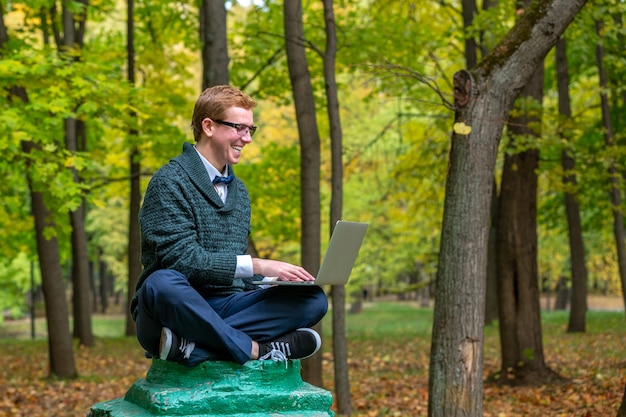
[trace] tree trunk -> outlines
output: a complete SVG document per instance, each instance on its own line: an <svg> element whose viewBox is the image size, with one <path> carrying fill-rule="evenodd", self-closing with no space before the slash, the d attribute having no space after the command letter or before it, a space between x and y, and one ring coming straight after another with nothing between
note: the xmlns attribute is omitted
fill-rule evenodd
<svg viewBox="0 0 626 417"><path fill-rule="evenodd" d="M560 35L586 2L586 0L543 0L527 11L493 51L475 67L471 74L463 70L454 76L455 120L451 142L450 159L447 178L438 269L429 373L428 415L440 417L482 416L483 340L484 304L491 197L497 151L504 124L515 99Z"/></svg>
<svg viewBox="0 0 626 417"><path fill-rule="evenodd" d="M331 181L330 230L331 234L335 223L342 218L343 194L342 129L340 117L335 68L337 44L333 0L323 0L326 32L326 47L324 57L324 76L326 89L327 111L329 120L331 143L331 168L332 172ZM346 299L345 285L335 285L331 289L332 300L333 356L334 360L335 398L338 415L348 415L352 413L350 389L345 317Z"/></svg>
<svg viewBox="0 0 626 417"><path fill-rule="evenodd" d="M563 311L567 309L570 296L570 292L567 283L566 277L561 276L558 281L555 293L554 311Z"/></svg>
<svg viewBox="0 0 626 417"><path fill-rule="evenodd" d="M497 235L498 211L498 189L494 178L494 183L492 186L491 209L491 218L488 249L488 258L486 284L485 315L485 324L490 324L499 317L498 304L497 277L497 268L496 263L497 247L496 243ZM470 26L473 22L473 17L478 9L474 0L463 0L464 28ZM467 40L465 54L467 67L471 68L476 65L477 55L476 41L469 45ZM484 39L485 32L481 30L480 37L480 50L483 56L487 55L489 51L488 44ZM495 5L490 0L483 0L483 7L484 12L488 10Z"/></svg>
<svg viewBox="0 0 626 417"><path fill-rule="evenodd" d="M50 376L54 378L72 378L77 376L69 324L69 312L60 259L58 241L56 237L47 239L44 234L46 228L55 229L52 213L47 209L41 192L34 191L33 179L29 176L28 181L31 192L31 199L32 211L35 223L36 241L45 302L46 318L48 334L48 344L50 371ZM27 154L37 146L31 141L22 143L23 151Z"/></svg>
<svg viewBox="0 0 626 417"><path fill-rule="evenodd" d="M100 280L100 295L101 313L106 315L108 308L108 299L110 291L109 288L109 282L107 268L105 261L99 260L98 263L98 268ZM100 248L98 260L102 254L102 250Z"/></svg>
<svg viewBox="0 0 626 417"><path fill-rule="evenodd" d="M229 84L229 58L227 46L227 14L223 0L202 0L200 11L200 38L202 49L202 61L203 65L202 80L202 90L215 85L225 85Z"/></svg>
<svg viewBox="0 0 626 417"><path fill-rule="evenodd" d="M130 172L130 195L128 241L128 275L127 298L127 305L128 307L134 294L138 278L142 271L139 214L141 202L140 178L141 174L140 153L137 147L133 147L129 160ZM125 335L130 336L136 335L137 329L128 309L127 308ZM128 133L132 136L136 136L138 132L133 129ZM136 117L133 113L130 117Z"/></svg>
<svg viewBox="0 0 626 417"><path fill-rule="evenodd" d="M489 234L486 284L485 315L485 324L491 323L499 318L498 297L497 270L497 242L498 220L498 195L496 182L492 185L491 208L491 218Z"/></svg>
<svg viewBox="0 0 626 417"><path fill-rule="evenodd" d="M74 337L78 338L80 344L89 347L94 346L95 342L92 327L92 315L90 273L88 253L87 248L88 242L85 227L85 206L84 201L76 210L70 213L70 217L72 228L71 238L72 246L72 271L73 293L72 300L73 304L74 332Z"/></svg>
<svg viewBox="0 0 626 417"><path fill-rule="evenodd" d="M575 170L575 161L569 150L569 134L572 123L571 116L571 108L569 92L569 77L565 38L561 37L557 43L556 48L557 87L559 96L559 111L560 119L559 134L565 144L562 154L562 159L565 206L568 223L571 272L572 276L571 299L571 307L567 332L585 332L586 326L587 298L587 272L585 264L585 255L579 206L576 198L577 188L577 180Z"/></svg>
<svg viewBox="0 0 626 417"><path fill-rule="evenodd" d="M501 371L519 375L520 370L536 373L538 377L546 371L542 341L538 281L537 256L537 230L536 221L537 199L537 173L539 162L538 145L530 143L531 149L512 155L506 154L503 170L499 202L497 270L498 270L500 326L502 361ZM511 116L508 125L510 147L513 148L540 136L541 116L519 109L519 116ZM522 96L525 101L535 103L531 107L539 109L543 93L543 84L544 74L543 63L540 63L526 87Z"/></svg>
<svg viewBox="0 0 626 417"><path fill-rule="evenodd" d="M621 205L620 173L616 165L616 160L609 161L610 187L609 192L614 220L613 225L614 236L616 245L620 278L624 303L626 306L626 253L624 225L623 215L620 209ZM596 50L600 89L602 118L604 128L603 130L605 145L608 149L615 148L615 144L612 125L610 117L610 112L608 96L606 92L608 83L606 71L603 64L604 56L604 47L602 41L602 21L596 20L596 33L599 39ZM611 152L606 155L615 155L615 149Z"/></svg>
<svg viewBox="0 0 626 417"><path fill-rule="evenodd" d="M454 76L455 96L455 125L459 128L453 133L445 195L444 212L437 277L429 375L429 417L482 416L482 363L484 308L491 195L497 144L505 116L501 109L506 107L506 95L497 96L495 88L480 96L476 94L481 88L482 79L474 80L469 72L461 71ZM490 120L503 121L494 123L478 123L482 113L491 114ZM470 134L463 134L462 126L471 126ZM491 141L479 140L490 137Z"/></svg>
<svg viewBox="0 0 626 417"><path fill-rule="evenodd" d="M300 0L284 1L284 27L288 68L293 94L301 151L301 213L302 233L301 237L302 255L302 266L310 272L315 273L319 270L321 253L320 212L320 142L316 119L316 110L304 45L304 34L302 18L302 6ZM318 354L303 361L303 379L311 384L322 387L323 383L322 376L322 356ZM321 323L315 328L321 332Z"/></svg>
<svg viewBox="0 0 626 417"><path fill-rule="evenodd" d="M73 307L74 327L74 335L83 346L94 346L94 341L91 322L91 316L89 262L87 249L88 243L85 227L85 205L81 202L80 206L70 214L72 230L71 236L72 256ZM75 16L63 2L63 43L59 50L63 54L81 46L83 42L82 38L84 31L77 30ZM65 138L66 148L71 154L85 149L79 148L78 139L78 121L74 118L65 118ZM84 28L86 16L86 8L81 10L80 27ZM72 167L73 177L75 183L81 182L76 169ZM67 56L68 61L73 62L79 59L77 55Z"/></svg>
<svg viewBox="0 0 626 417"><path fill-rule="evenodd" d="M478 50L476 40L473 36L468 36L466 31L465 38L465 46L464 51L466 64L466 68L471 69L477 64L477 54ZM473 18L477 12L476 0L462 0L462 5L463 25L465 30L468 31L473 22Z"/></svg>
<svg viewBox="0 0 626 417"><path fill-rule="evenodd" d="M92 329L91 316L92 311L89 261L88 252L88 241L85 226L85 205L84 200L81 196L81 203L76 210L70 212L70 218L72 229L71 236L72 258L72 274L73 292L72 299L73 307L74 327L73 336L78 339L81 345L92 347L95 343ZM67 150L74 154L85 149L79 149L77 135L77 120L69 117L65 122L66 146ZM74 182L81 182L76 169L72 167Z"/></svg>
<svg viewBox="0 0 626 417"><path fill-rule="evenodd" d="M128 245L127 249L128 255L128 275L126 299L127 307L129 307L134 294L137 281L142 269L141 258L139 216L141 197L140 183L141 167L141 156L135 143L135 139L138 134L136 129L130 128L128 132L131 146L129 161L130 180ZM135 86L134 15L134 0L128 0L127 7L127 77L128 81L131 86ZM136 325L131 316L130 309L126 307L126 317L125 336L133 336L137 334ZM136 117L135 111L130 111L130 119L134 120Z"/></svg>

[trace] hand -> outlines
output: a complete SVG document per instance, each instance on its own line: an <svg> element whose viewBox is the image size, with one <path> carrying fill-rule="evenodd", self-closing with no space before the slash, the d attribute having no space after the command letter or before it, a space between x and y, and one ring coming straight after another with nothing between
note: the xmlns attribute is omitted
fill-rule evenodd
<svg viewBox="0 0 626 417"><path fill-rule="evenodd" d="M256 274L260 274L267 277L276 277L278 281L312 281L316 279L302 267L285 262L279 261L256 258L253 258L253 272Z"/></svg>

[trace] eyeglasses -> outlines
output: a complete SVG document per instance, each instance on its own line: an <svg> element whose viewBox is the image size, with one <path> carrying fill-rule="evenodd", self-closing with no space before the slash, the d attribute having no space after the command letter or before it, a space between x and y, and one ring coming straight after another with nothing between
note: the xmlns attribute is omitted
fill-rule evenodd
<svg viewBox="0 0 626 417"><path fill-rule="evenodd" d="M248 125L229 122L222 120L215 120L216 123L231 127L235 129L236 129L238 135L241 136L245 136L248 132L252 138L257 129L257 126L251 125L253 126L248 126Z"/></svg>

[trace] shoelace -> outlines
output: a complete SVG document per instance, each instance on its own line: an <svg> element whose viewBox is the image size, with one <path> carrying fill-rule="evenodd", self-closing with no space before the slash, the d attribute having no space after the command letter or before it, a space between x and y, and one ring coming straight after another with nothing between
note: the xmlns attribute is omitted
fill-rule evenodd
<svg viewBox="0 0 626 417"><path fill-rule="evenodd" d="M285 342L272 342L268 345L270 345L272 349L266 354L259 358L259 360L272 360L275 362L284 362L287 369L289 356L291 356L291 352L289 343Z"/></svg>
<svg viewBox="0 0 626 417"><path fill-rule="evenodd" d="M189 358L191 354L195 347L195 342L191 342L185 339L181 338L179 349L185 359Z"/></svg>

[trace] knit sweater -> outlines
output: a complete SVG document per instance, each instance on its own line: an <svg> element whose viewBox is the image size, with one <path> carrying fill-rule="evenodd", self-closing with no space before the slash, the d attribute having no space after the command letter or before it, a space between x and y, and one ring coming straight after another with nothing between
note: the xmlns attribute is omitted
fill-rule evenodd
<svg viewBox="0 0 626 417"><path fill-rule="evenodd" d="M141 230L141 260L144 268L137 282L136 291L140 289L148 276L158 269L173 269L183 274L194 288L203 296L218 296L231 294L252 288L251 279L260 277L234 278L238 255L246 254L250 229L250 202L247 189L242 181L236 177L228 186L228 196L225 204L219 197L199 156L191 143L184 143L182 153L157 171L149 183L139 215ZM136 293L131 302L131 314L136 319L138 298Z"/></svg>

